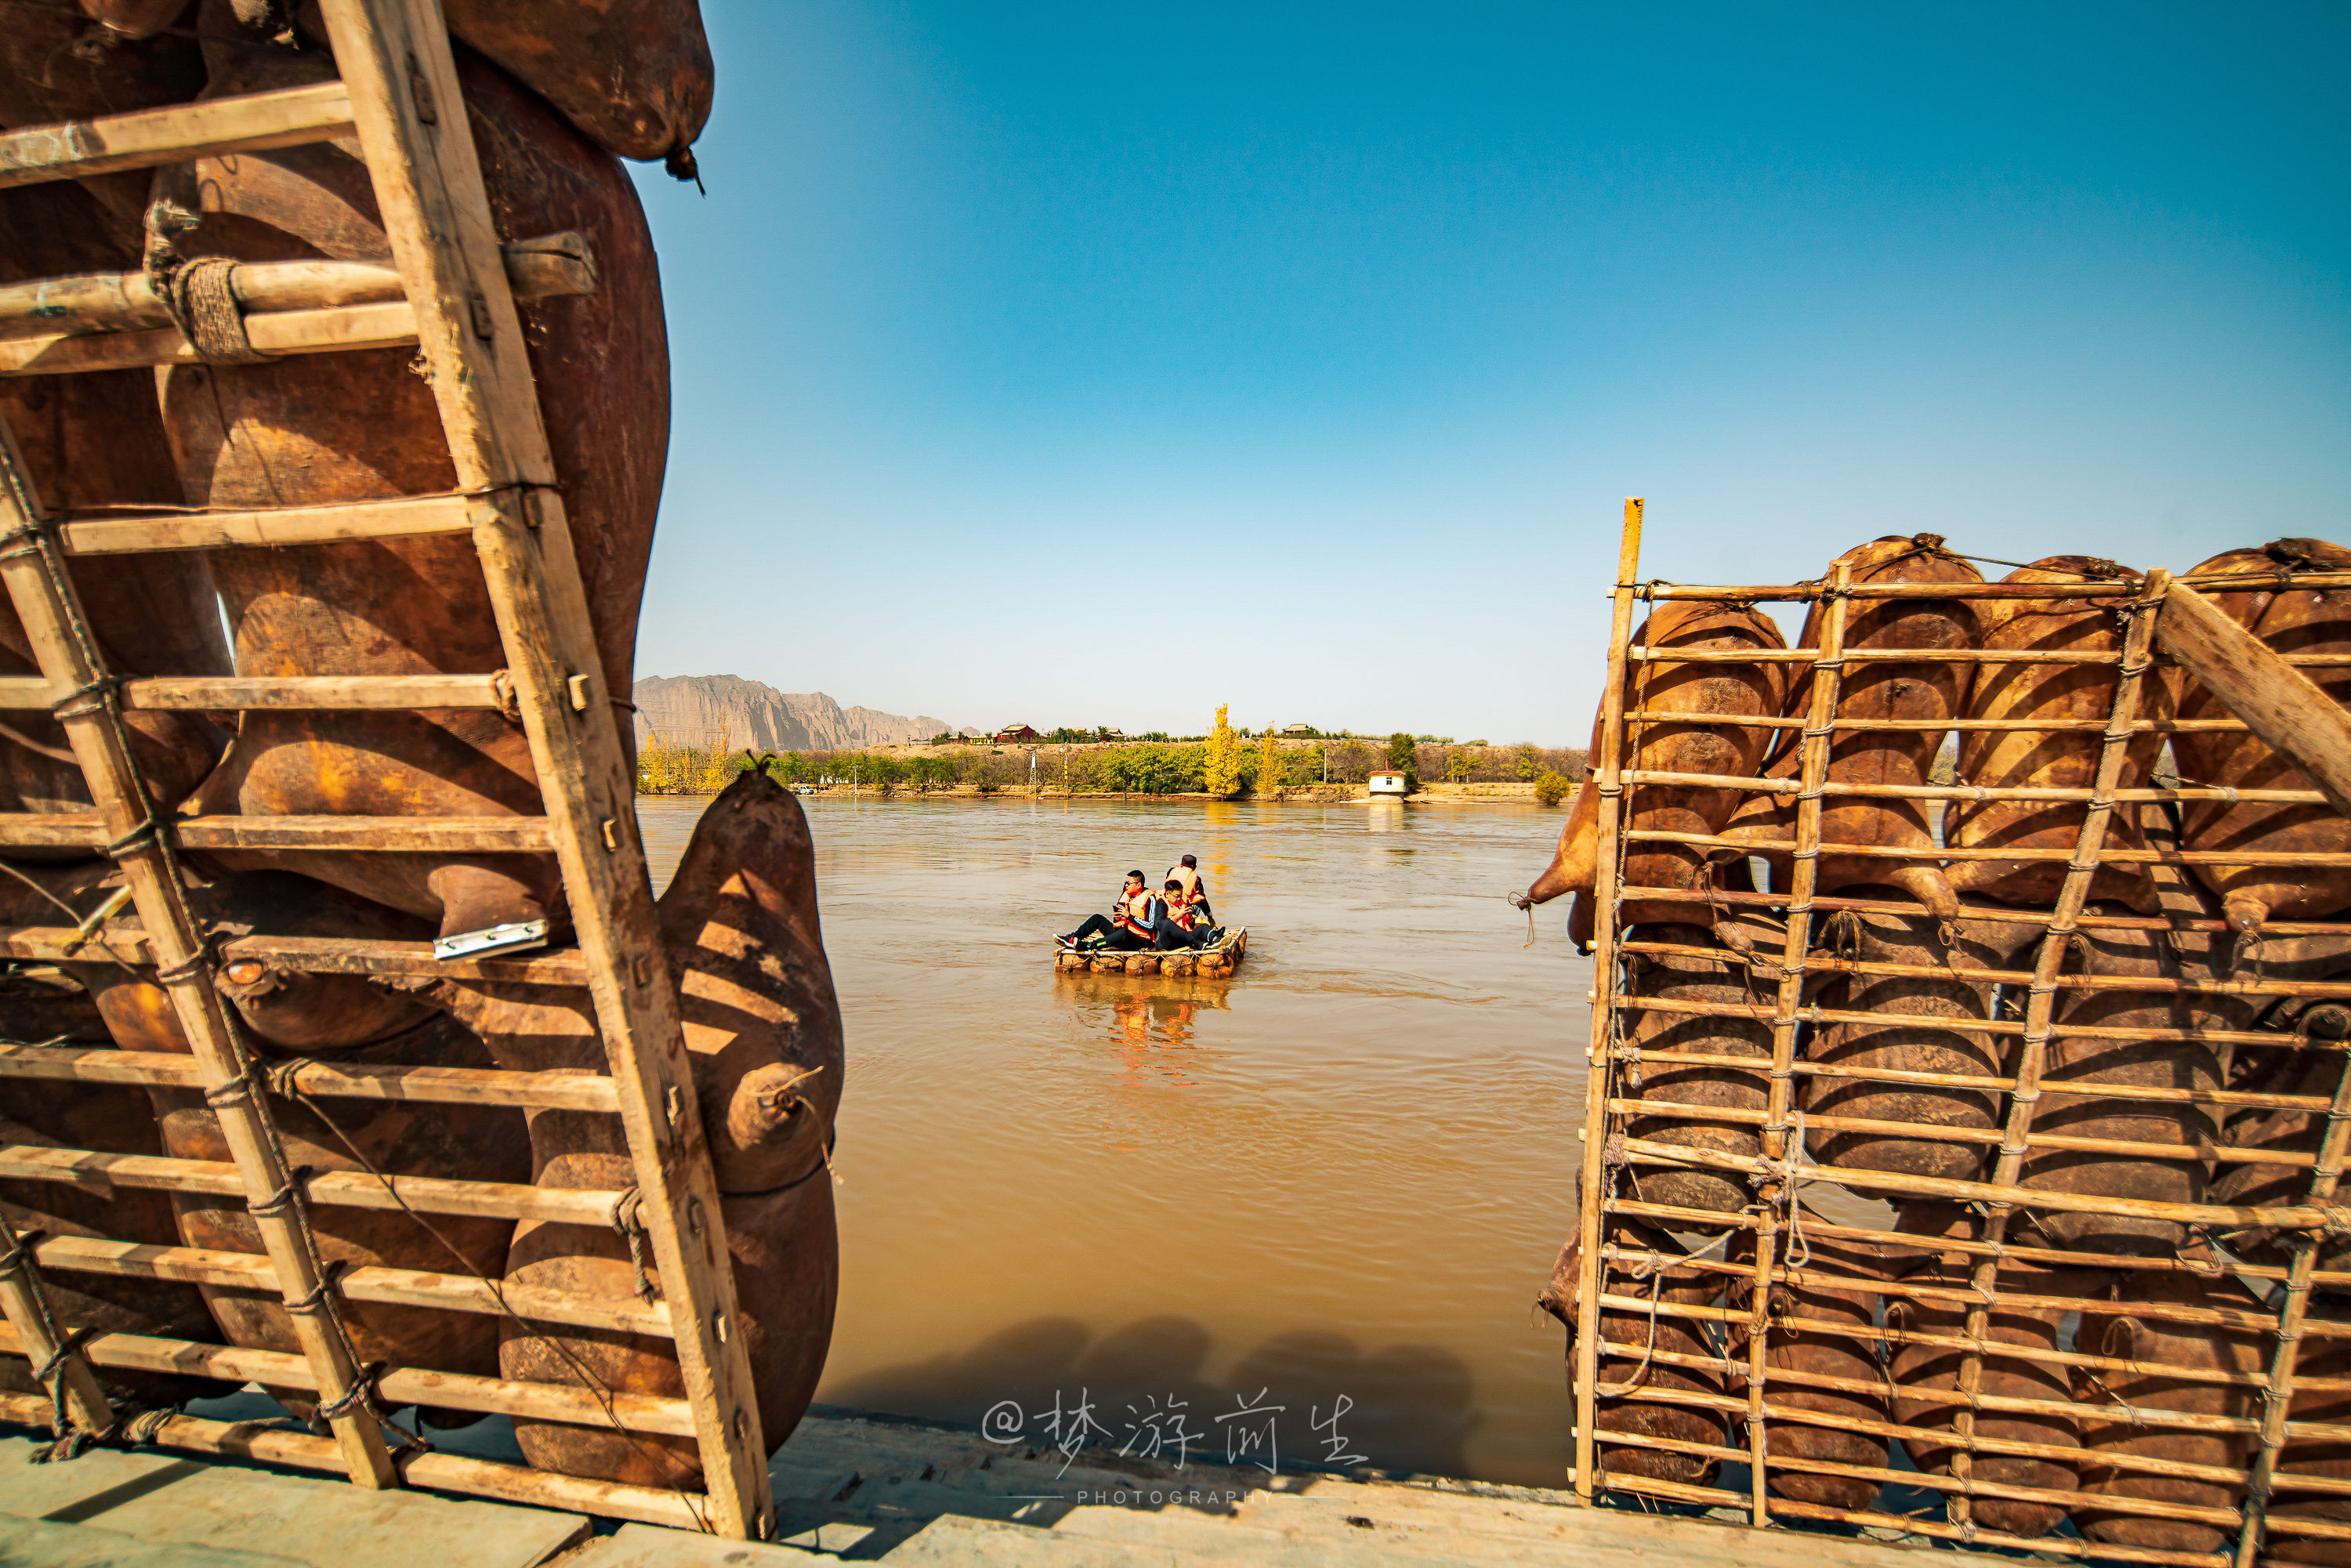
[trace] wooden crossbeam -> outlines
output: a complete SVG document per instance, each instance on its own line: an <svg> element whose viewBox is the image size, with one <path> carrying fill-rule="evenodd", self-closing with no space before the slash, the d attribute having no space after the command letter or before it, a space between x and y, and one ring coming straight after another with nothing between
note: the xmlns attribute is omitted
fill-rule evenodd
<svg viewBox="0 0 2351 1568"><path fill-rule="evenodd" d="M593 1113L613 1112L618 1107L610 1078L576 1071L526 1071L432 1066L350 1064L298 1060L281 1064L298 1092L308 1095L427 1103L501 1105ZM188 1089L203 1088L201 1068L183 1053L0 1042L0 1077Z"/></svg>
<svg viewBox="0 0 2351 1568"><path fill-rule="evenodd" d="M308 1173L296 1185L313 1202L331 1206L540 1221L611 1228L625 1194L609 1189L569 1188L398 1175L383 1176L345 1170ZM234 1198L246 1193L237 1166L232 1163L96 1151L40 1145L0 1144L0 1179L37 1180L99 1188L111 1186Z"/></svg>
<svg viewBox="0 0 2351 1568"><path fill-rule="evenodd" d="M349 98L341 82L330 82L80 120L37 126L0 135L0 189L182 162L230 152L259 151L322 141L346 134L352 125Z"/></svg>
<svg viewBox="0 0 2351 1568"><path fill-rule="evenodd" d="M662 1337L669 1333L669 1313L665 1302L586 1297L570 1292L506 1282L494 1291L488 1280L380 1266L346 1269L338 1278L339 1288L348 1299L489 1315L509 1311L535 1323L563 1323ZM42 1238L33 1248L37 1261L46 1269L175 1281L250 1291L266 1291L270 1283L267 1259L256 1254L122 1241L83 1235Z"/></svg>

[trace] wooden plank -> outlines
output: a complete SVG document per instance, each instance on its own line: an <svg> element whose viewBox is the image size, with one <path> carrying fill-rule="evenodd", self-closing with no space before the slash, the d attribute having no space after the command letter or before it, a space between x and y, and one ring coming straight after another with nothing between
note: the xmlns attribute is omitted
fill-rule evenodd
<svg viewBox="0 0 2351 1568"><path fill-rule="evenodd" d="M537 817L253 817L223 815L186 817L171 821L165 830L178 846L193 849L308 849L354 852L459 853L545 852L551 847L549 820ZM0 846L99 848L118 835L99 814L85 812L0 812Z"/></svg>
<svg viewBox="0 0 2351 1568"><path fill-rule="evenodd" d="M535 1323L565 1323L665 1338L670 1321L666 1303L625 1297L603 1300L509 1282L497 1284L473 1276L370 1266L346 1270L339 1278L339 1289L349 1299L486 1314L499 1314L501 1298L511 1312ZM267 1259L256 1254L120 1241L103 1238L66 1236L43 1239L34 1249L38 1262L49 1269L259 1291L271 1288Z"/></svg>
<svg viewBox="0 0 2351 1568"><path fill-rule="evenodd" d="M0 286L0 340L172 328L173 320L148 274L135 271L54 277ZM405 301L398 271L377 262L315 258L287 261L240 262L227 276L229 290L247 316ZM502 246L504 263L510 287L518 299L588 294L598 285L592 247L584 235L568 232Z"/></svg>
<svg viewBox="0 0 2351 1568"><path fill-rule="evenodd" d="M381 1374L381 1385L388 1408L419 1403L526 1418L605 1426L607 1413L629 1430L671 1436L691 1436L691 1417L683 1399L618 1391L611 1392L415 1368L393 1368ZM172 1337L107 1332L86 1341L89 1361L98 1365L153 1372L204 1374L235 1381L315 1390L311 1370L300 1355L258 1349L209 1344ZM0 1324L0 1354L23 1354L21 1338L10 1328Z"/></svg>
<svg viewBox="0 0 2351 1568"><path fill-rule="evenodd" d="M351 109L342 82L328 82L93 119L37 126L0 135L0 189L188 161L231 152L258 151L329 140L350 131Z"/></svg>
<svg viewBox="0 0 2351 1568"><path fill-rule="evenodd" d="M125 681L120 689L126 709L227 711L275 708L331 710L403 709L412 710L496 708L500 705L495 675L462 675L251 677L154 677ZM56 685L38 676L0 676L0 710L46 710L62 696Z"/></svg>
<svg viewBox="0 0 2351 1568"><path fill-rule="evenodd" d="M576 948L566 948L441 961L429 942L401 942L263 935L232 938L219 946L221 962L246 956L307 972L471 979L507 984L585 988L587 968ZM142 933L105 927L82 944L73 927L0 927L0 956L49 962L69 960L118 961L140 967L155 963Z"/></svg>
<svg viewBox="0 0 2351 1568"><path fill-rule="evenodd" d="M474 516L465 497L436 496L277 509L115 516L89 513L68 515L56 532L68 556L253 546L277 547L471 531Z"/></svg>
<svg viewBox="0 0 2351 1568"><path fill-rule="evenodd" d="M609 1077L577 1071L519 1072L490 1069L351 1064L311 1061L292 1067L292 1085L303 1094L426 1103L508 1105L593 1113L614 1112L617 1103ZM192 1058L181 1053L129 1051L109 1048L47 1047L0 1041L0 1077L193 1089L203 1087L201 1070Z"/></svg>
<svg viewBox="0 0 2351 1568"><path fill-rule="evenodd" d="M685 1531L700 1529L695 1495L628 1483L599 1481L437 1452L415 1452L400 1457L399 1470L411 1486L549 1509L564 1510L657 1524ZM338 1472L341 1461L333 1442L298 1431L245 1422L228 1423L185 1416L166 1416L148 1433L142 1429L142 1446L317 1472ZM28 1396L0 1393L0 1420L36 1426L45 1418L46 1402ZM203 1484L218 1484L208 1475Z"/></svg>
<svg viewBox="0 0 2351 1568"><path fill-rule="evenodd" d="M563 1188L395 1175L381 1178L360 1172L311 1172L299 1185L313 1203L373 1209L412 1208L423 1212L482 1218L520 1218L610 1228L623 1193L610 1190ZM235 1164L16 1144L0 1144L0 1178L86 1184L95 1180L124 1186L225 1197L242 1197L244 1190Z"/></svg>
<svg viewBox="0 0 2351 1568"><path fill-rule="evenodd" d="M392 975L484 980L506 984L583 988L588 984L587 966L578 949L570 947L485 957L445 960L435 958L431 942L408 943L334 938L257 936L232 939L221 946L223 961L240 956L258 957L309 972L361 975ZM0 950L5 950L5 933L0 933Z"/></svg>
<svg viewBox="0 0 2351 1568"><path fill-rule="evenodd" d="M2351 817L2351 716L2332 698L2206 598L2187 585L2174 582L2159 611L2155 632L2166 652L2218 697L2257 737L2294 764L2336 811Z"/></svg>
<svg viewBox="0 0 2351 1568"><path fill-rule="evenodd" d="M332 710L402 710L494 709L501 706L496 676L488 674L422 674L418 675L255 677L157 677L127 681L122 688L125 707L141 709L218 711L271 709Z"/></svg>
<svg viewBox="0 0 2351 1568"><path fill-rule="evenodd" d="M620 1103L647 1230L679 1331L674 1341L684 1388L695 1410L711 1531L736 1539L763 1539L775 1522L757 1395L741 1332L722 1213L633 811L634 781L616 725L549 451L517 309L507 286L473 141L461 114L418 115L417 91L444 106L463 101L443 22L434 0L322 0L322 9L396 260L419 318L420 340L462 490L478 492L475 537L506 649ZM577 707L569 688L575 681L588 689Z"/></svg>
<svg viewBox="0 0 2351 1568"><path fill-rule="evenodd" d="M481 852L543 852L550 847L549 820L534 817L324 817L200 816L178 819L171 831L176 843L188 849L313 849L355 852L456 853Z"/></svg>
<svg viewBox="0 0 2351 1568"><path fill-rule="evenodd" d="M0 340L0 376L21 377L159 366L193 366L205 361L174 328L141 331L64 334ZM273 356L289 356L402 346L415 341L414 313L405 302L395 302L251 315L244 318L247 340L257 351Z"/></svg>
<svg viewBox="0 0 2351 1568"><path fill-rule="evenodd" d="M317 1302L327 1287L324 1265L296 1202L284 1201L293 1184L285 1151L261 1094L253 1092L249 1061L212 983L211 965L168 843L153 826L154 811L143 796L127 731L110 704L93 702L61 710L58 716L104 823L105 843L131 893L180 1028L205 1073L205 1086L238 1183L287 1303ZM12 434L0 423L0 574L42 674L70 691L100 691L109 678L57 542L40 525L43 514ZM360 1376L357 1357L337 1318L315 1309L290 1312L305 1357L326 1400L343 1404ZM363 1408L347 1406L330 1425L353 1482L371 1488L391 1487L397 1480L381 1429Z"/></svg>

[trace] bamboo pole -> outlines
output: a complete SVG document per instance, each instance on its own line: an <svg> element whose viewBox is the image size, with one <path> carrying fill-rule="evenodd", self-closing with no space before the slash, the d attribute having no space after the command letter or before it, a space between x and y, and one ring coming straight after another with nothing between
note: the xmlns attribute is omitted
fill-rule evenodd
<svg viewBox="0 0 2351 1568"><path fill-rule="evenodd" d="M2278 1470L2296 1385L2296 1364L2320 1244L2320 1235L2306 1233L2293 1238L2294 1250L2279 1313L2255 1463L2247 1491L2244 1523L2236 1550L2237 1568L2252 1568L2264 1531L2269 1498ZM2310 1197L2313 1206L2333 1205L2351 1138L2351 1059L2346 1059L2338 1072L2338 1082L2314 1169Z"/></svg>
<svg viewBox="0 0 2351 1568"><path fill-rule="evenodd" d="M1991 601L2066 599L2097 600L2128 598L2137 593L2137 580L2119 579L2099 583L1876 583L1855 586L1855 599L1919 599ZM1653 585L1646 596L1659 601L1691 600L1729 600L1748 602L1801 603L1824 598L1828 591L1819 582L1787 585ZM2199 590L2243 591L2274 585L2278 590L2351 587L2351 572L2303 572L2282 570L2250 573L2192 575L2180 579Z"/></svg>
<svg viewBox="0 0 2351 1568"><path fill-rule="evenodd" d="M2105 859L2111 863L2157 863L2188 865L2252 866L2351 865L2351 852L2141 850L2106 850ZM1927 850L1823 841L1818 847L1821 852L1849 857L1903 860L2057 862L2069 859L2070 851L2018 847L1970 849L1941 847ZM1792 841L1739 841L1718 835L1656 830L1628 830L1625 835L1632 841L1677 843L1736 850L1749 855L1793 852L1799 846Z"/></svg>
<svg viewBox="0 0 2351 1568"><path fill-rule="evenodd" d="M2175 980L2115 976L2059 976L2050 983L2059 990L2105 990L2157 994L2201 993L2351 998L2351 983L2288 981L2271 982ZM2036 984L2033 971L1886 963L1813 954L1806 961L1812 972L1957 979L1999 985ZM1634 942L1620 944L1620 951L1664 956L1719 957L1719 950L1688 944ZM1780 967L1747 955L1744 961L1762 977L1780 978ZM2351 956L2351 927L2343 930L2346 956Z"/></svg>
<svg viewBox="0 0 2351 1568"><path fill-rule="evenodd" d="M1848 650L1845 663L1939 663L1970 664L2113 665L2119 662L2118 653L2025 650L1875 648ZM1637 644L1627 650L1631 661L1674 664L1809 663L1819 656L1816 649L1690 650ZM2281 664L2294 668L2351 666L2351 653L2274 654ZM2175 668L2179 662L2167 653L2158 653L2156 664ZM1960 586L1948 597L1964 600L1971 596Z"/></svg>
<svg viewBox="0 0 2351 1568"><path fill-rule="evenodd" d="M2017 719L1851 719L1839 722L1839 732L1863 733L1982 732L1994 733L2029 730L2036 732L2104 734L2104 720ZM2240 719L2142 719L2134 722L2134 734L2249 733L2249 727ZM1802 727L1803 720L1743 716L1718 721L1743 727L1793 729ZM1688 713L1636 712L1628 716L1648 721L1689 726L1696 722Z"/></svg>
<svg viewBox="0 0 2351 1568"><path fill-rule="evenodd" d="M2022 1207L2074 1212L2126 1215L2229 1228L2261 1227L2285 1229L2323 1229L2339 1211L2330 1207L2242 1207L2178 1204L2130 1198L2098 1197L1993 1184L1842 1167L1802 1167L1795 1180L1882 1193L1952 1198L1966 1202L2004 1201ZM1622 1147L1635 1163L1732 1171L1760 1181L1774 1174L1753 1157L1720 1155L1695 1147L1662 1144L1627 1136Z"/></svg>
<svg viewBox="0 0 2351 1568"><path fill-rule="evenodd" d="M2055 1033L2064 1038L2176 1041L2186 1040L2302 1050L2340 1051L2346 1048L2338 1044L2322 1045L2300 1036L2245 1030L2084 1026L2059 1022ZM1772 1010L1756 1005L1691 1003L1674 998L1625 998L1617 1000L1619 1009L1665 1011L1771 1019ZM1841 1022L1881 1023L1879 1016L1827 1009L1815 1005L1802 1009L1803 1020L1816 1024ZM1969 1033L1991 1036L2020 1036L2024 1027L2020 1020L1969 1019L1965 1025ZM1970 1082L1955 1075L1925 1075L1918 1082L1959 1084Z"/></svg>
<svg viewBox="0 0 2351 1568"><path fill-rule="evenodd" d="M176 326L151 276L143 271L52 277L0 286L0 340L28 336L110 333ZM229 292L245 311L260 313L313 309L405 300L398 271L379 262L322 259L239 263L227 272ZM519 298L590 293L596 282L592 247L584 234L564 232L501 246L510 285Z"/></svg>
<svg viewBox="0 0 2351 1568"><path fill-rule="evenodd" d="M1807 954L1811 948L1823 796L1842 689L1843 658L1853 583L1850 563L1839 561L1832 572L1819 644L1821 657L1813 664L1810 705L1802 740L1791 894L1787 901L1781 979L1775 998L1767 1110L1761 1137L1761 1169L1770 1174L1758 1196L1761 1206L1756 1234L1748 1374L1752 1522L1760 1528L1768 1524L1766 1387L1770 1333L1770 1277L1777 1258L1777 1204L1796 1202L1792 1174L1801 1153L1789 1145L1794 1081L1792 1073Z"/></svg>
<svg viewBox="0 0 2351 1568"><path fill-rule="evenodd" d="M2028 1148L2116 1154L2157 1160L2206 1159L2220 1163L2271 1165L2294 1168L2310 1168L2317 1163L2318 1155L2279 1150L2207 1145L2168 1145L2032 1133L2024 1141ZM1939 1124L1824 1114L1807 1117L1807 1128L1826 1132L1854 1132L1942 1142L2001 1145L2009 1135L2001 1130L1953 1127ZM1611 1099L1610 1113L1700 1121L1726 1121L1769 1127L1769 1112L1676 1103Z"/></svg>
<svg viewBox="0 0 2351 1568"><path fill-rule="evenodd" d="M55 1362L54 1370L32 1379L52 1401L57 1437L62 1439L73 1432L94 1437L110 1429L115 1422L115 1411L91 1369L86 1348L75 1346L49 1308L31 1249L4 1213L0 1216L0 1312L9 1341L5 1347L26 1357L29 1370L37 1374ZM57 1380L53 1390L46 1385L49 1378Z"/></svg>
<svg viewBox="0 0 2351 1568"><path fill-rule="evenodd" d="M1593 1500L1597 1411L1601 1223L1606 1168L1603 1158L1605 1102L1609 1098L1616 971L1615 955L1619 840L1622 802L1624 683L1638 574L1644 508L1642 497L1627 497L1624 507L1599 735L1596 870L1594 889L1593 988L1589 994L1592 1032L1587 1048L1587 1099L1580 1194L1577 1343L1576 1347L1574 1490L1584 1501Z"/></svg>
<svg viewBox="0 0 2351 1568"><path fill-rule="evenodd" d="M1660 900L1774 908L1786 902L1782 894L1716 890L1711 892L1627 885L1623 896L1646 902ZM2082 929L2225 932L2230 929L2222 920L2085 915L2077 922ZM1991 925L2045 926L2053 916L2043 911L1962 899L1960 920ZM1816 898L1815 908L1916 916L1933 913L1916 900L1865 899L1844 897ZM2351 936L2351 924L2327 922L2264 922L2262 936Z"/></svg>
<svg viewBox="0 0 2351 1568"><path fill-rule="evenodd" d="M2093 796L2088 789L1991 786L1970 784L1913 786L1829 782L1823 793L1847 797L1968 801L2087 802ZM2177 789L2127 789L2116 790L2110 798L2116 803L2174 802L2208 800L2248 803L2323 804L2325 798L2314 789L2238 789L2190 787ZM1737 789L1752 793L1793 794L1802 787L1797 780L1644 770L1627 774L1627 782Z"/></svg>

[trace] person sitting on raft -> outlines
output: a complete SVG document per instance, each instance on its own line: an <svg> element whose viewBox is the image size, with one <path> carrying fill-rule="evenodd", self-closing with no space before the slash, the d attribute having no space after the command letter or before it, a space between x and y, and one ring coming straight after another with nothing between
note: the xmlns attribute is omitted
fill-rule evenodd
<svg viewBox="0 0 2351 1568"><path fill-rule="evenodd" d="M1056 937L1056 944L1067 949L1091 946L1125 951L1151 948L1157 943L1157 925L1167 917L1165 900L1147 892L1144 873L1137 869L1127 873L1122 890L1114 899L1111 915L1092 915L1073 932Z"/></svg>
<svg viewBox="0 0 2351 1568"><path fill-rule="evenodd" d="M1138 870L1128 873L1111 915L1092 915L1074 932L1055 937L1057 945L1068 950L1091 946L1119 951L1197 947L1213 939L1213 931L1204 924L1196 932L1179 923L1172 915L1167 897L1147 892L1143 873ZM1171 879L1170 890L1179 885Z"/></svg>
<svg viewBox="0 0 2351 1568"><path fill-rule="evenodd" d="M1165 875L1171 880L1168 885L1180 891L1184 904L1196 911L1201 919L1214 921L1204 881L1197 869L1196 855L1187 853L1182 856L1178 864L1170 868ZM1176 901L1171 894L1171 903Z"/></svg>
<svg viewBox="0 0 2351 1568"><path fill-rule="evenodd" d="M1164 899L1168 914L1157 929L1158 946L1162 951L1179 946L1199 948L1211 945L1218 934L1207 912L1204 899L1196 903L1185 894L1181 881L1171 877L1164 883Z"/></svg>

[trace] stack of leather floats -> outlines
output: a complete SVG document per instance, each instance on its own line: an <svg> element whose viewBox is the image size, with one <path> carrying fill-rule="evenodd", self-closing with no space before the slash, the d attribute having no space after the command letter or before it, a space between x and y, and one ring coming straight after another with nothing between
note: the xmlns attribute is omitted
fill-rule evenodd
<svg viewBox="0 0 2351 1568"><path fill-rule="evenodd" d="M2351 550L2304 538L2222 553L2179 577L2075 556L2048 557L1992 581L1932 534L1861 543L1808 583L1735 588L1638 584L1638 504L1628 509L1608 695L1593 734L1594 768L1532 899L1575 894L1571 928L1596 955L1580 1225L1541 1300L1569 1326L1580 1490L1737 1508L1761 1520L1858 1522L1983 1545L2164 1563L2351 1563L2351 1214L2336 1195L2351 1127ZM1794 647L1757 605L1806 605Z"/></svg>
<svg viewBox="0 0 2351 1568"><path fill-rule="evenodd" d="M282 128L172 162L120 132L6 146L0 176L0 413L8 434L11 611L0 607L0 988L1 1420L57 1421L82 1439L151 1441L745 1534L768 1530L763 1465L810 1400L830 1339L838 1264L828 1153L842 1082L842 1036L819 929L811 845L798 802L756 769L713 802L636 946L615 964L583 958L590 895L559 869L545 729L527 733L510 674L570 622L520 624L476 552L526 486L469 483L453 465L446 336L391 346L283 356L220 340L261 331L260 293L291 277L323 308L402 298L391 213L420 185L366 135L467 136L520 307L518 335L475 292L463 351L527 355L560 496L559 606L584 601L584 654L555 676L549 712L602 727L628 685L668 435L668 365L656 264L624 158L662 158L686 178L713 70L694 1L444 0L455 65L412 35L398 71L346 57L443 12L395 0L0 0L0 131L203 103L217 127L350 95L307 141ZM381 1433L351 1423L410 1405L433 1429L507 1414L532 1472L415 1449L385 1463ZM121 728L149 821L137 833L101 832L87 727L102 707ZM66 692L29 610L37 557L56 564L100 679ZM174 1404L252 1380L337 1439L161 1416ZM172 964L122 867L165 845L201 956ZM189 977L208 978L250 1070L221 1084L185 1026ZM662 988L667 1058L633 1060L607 1043L631 988ZM545 921L549 951L438 962L433 940ZM651 907L622 782L592 849ZM534 292L515 250L559 235L578 281ZM423 498L455 497L456 526L401 526ZM117 168L50 178L36 162L85 158L95 145ZM74 543L90 518L162 544ZM653 1178L708 1194L652 1216ZM722 1281L723 1314L686 1310L705 1273ZM366 1369L333 1401L320 1368ZM255 1189L252 1161L266 1157L284 1186ZM753 1479L713 1503L726 1463Z"/></svg>

